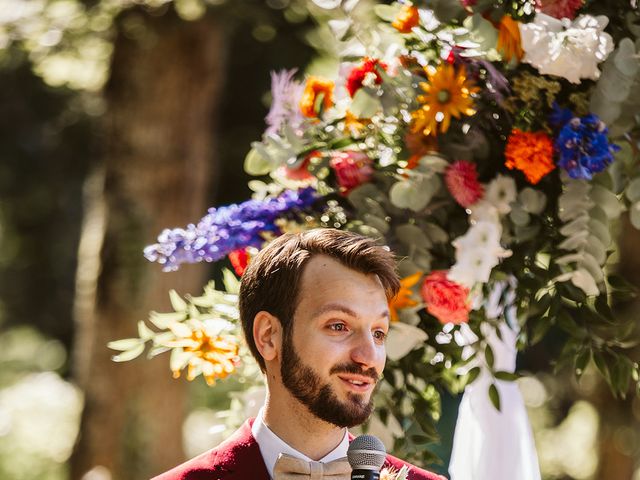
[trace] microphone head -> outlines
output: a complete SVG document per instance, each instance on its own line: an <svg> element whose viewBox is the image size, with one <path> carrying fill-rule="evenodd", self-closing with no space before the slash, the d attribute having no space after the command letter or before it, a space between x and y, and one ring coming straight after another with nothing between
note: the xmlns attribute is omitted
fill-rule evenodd
<svg viewBox="0 0 640 480"><path fill-rule="evenodd" d="M349 445L347 453L347 458L352 470L373 470L379 472L386 458L386 450L381 440L374 436L369 434L356 437Z"/></svg>

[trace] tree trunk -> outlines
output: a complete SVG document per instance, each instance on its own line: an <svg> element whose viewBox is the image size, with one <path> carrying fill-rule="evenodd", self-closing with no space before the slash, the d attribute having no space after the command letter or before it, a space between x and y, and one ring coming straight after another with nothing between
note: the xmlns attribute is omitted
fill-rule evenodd
<svg viewBox="0 0 640 480"><path fill-rule="evenodd" d="M597 397L595 403L600 414L599 455L599 467L596 480L633 480L636 467L638 447L636 434L629 436L629 432L637 432L640 428L640 418L634 415L633 407L635 394L633 389L629 392L626 400L614 399L607 386L602 384L596 393ZM619 240L619 248L620 256L619 273L637 288L640 288L640 256L638 256L638 245L640 245L640 232L631 225L628 219L624 219ZM623 319L636 318L640 303L637 299L616 307L616 315ZM636 347L633 353L636 361L640 358L640 350ZM636 326L636 333L640 331Z"/></svg>
<svg viewBox="0 0 640 480"><path fill-rule="evenodd" d="M86 478L128 480L148 478L183 461L182 428L186 404L186 386L184 380L172 380L166 354L148 362L143 358L117 365L110 358L113 352L106 348L107 341L136 335L137 321L146 319L150 310L169 311L168 292L173 287L181 293L201 293L205 270L202 266L187 266L175 274L162 273L158 265L148 263L142 256L143 246L153 242L163 228L184 225L201 217L206 212L207 178L215 174L213 148L214 117L223 82L226 50L224 29L209 16L194 22L181 21L172 10L154 14L142 9L132 9L120 15L110 78L105 90L106 110L101 141L104 163L87 182L85 192L85 217L79 251L75 308L76 336L73 361L74 377L85 393L85 404L78 443L72 459L72 478L80 479L89 471L95 474Z"/></svg>

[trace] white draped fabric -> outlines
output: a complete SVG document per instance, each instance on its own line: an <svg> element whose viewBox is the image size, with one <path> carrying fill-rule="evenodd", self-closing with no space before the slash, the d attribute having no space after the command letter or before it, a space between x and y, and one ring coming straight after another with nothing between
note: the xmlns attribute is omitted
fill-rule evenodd
<svg viewBox="0 0 640 480"><path fill-rule="evenodd" d="M540 472L532 432L522 396L516 383L496 380L496 385L500 395L501 411L496 410L489 397L488 390L493 380L486 367L478 363L483 370L475 382L466 388L461 402L455 431L453 449L449 469L451 480L541 480ZM517 331L511 325L517 328L513 308L506 312L497 305L507 285L503 285L497 293L489 300L486 311L489 316L501 316L503 320L499 325L502 341L491 327L483 331L486 340L494 352L494 368L498 371L514 372L517 352L516 345ZM475 335L467 328L462 334L467 337ZM513 321L506 322L505 317Z"/></svg>

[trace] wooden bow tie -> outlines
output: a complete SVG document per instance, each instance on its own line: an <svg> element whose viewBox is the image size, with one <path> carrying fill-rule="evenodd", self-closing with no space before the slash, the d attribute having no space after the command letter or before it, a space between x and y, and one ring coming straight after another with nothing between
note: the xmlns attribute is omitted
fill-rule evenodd
<svg viewBox="0 0 640 480"><path fill-rule="evenodd" d="M310 462L290 456L286 454L280 454L274 468L274 480L350 480L351 468L345 457L326 463L312 461Z"/></svg>

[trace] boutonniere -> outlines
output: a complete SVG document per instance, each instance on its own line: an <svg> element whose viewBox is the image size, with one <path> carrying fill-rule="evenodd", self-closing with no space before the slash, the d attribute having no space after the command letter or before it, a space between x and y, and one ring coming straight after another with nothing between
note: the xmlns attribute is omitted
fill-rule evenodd
<svg viewBox="0 0 640 480"><path fill-rule="evenodd" d="M380 473L380 480L407 480L409 471L409 469L407 466L403 466L400 470L396 470L394 467L390 467L382 469Z"/></svg>

